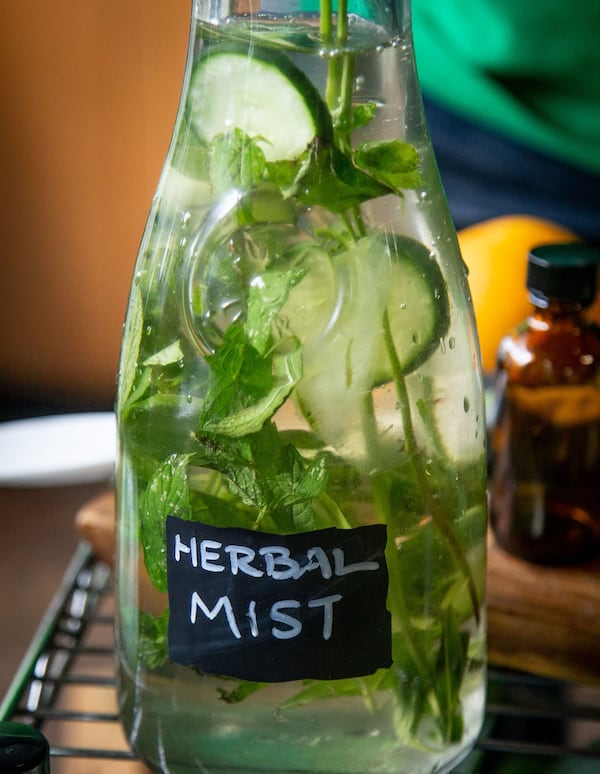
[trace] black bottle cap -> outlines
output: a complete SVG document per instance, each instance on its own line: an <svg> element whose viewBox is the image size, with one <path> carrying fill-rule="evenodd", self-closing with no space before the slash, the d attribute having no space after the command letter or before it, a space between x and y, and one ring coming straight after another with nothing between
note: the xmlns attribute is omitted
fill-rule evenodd
<svg viewBox="0 0 600 774"><path fill-rule="evenodd" d="M600 248L582 242L572 242L561 244L549 244L538 246L530 251L528 260L527 287L534 299L545 304L550 299L579 303L584 307L589 306L594 301L597 291L597 278L600 261Z"/></svg>
<svg viewBox="0 0 600 774"><path fill-rule="evenodd" d="M50 770L49 746L48 742L41 732L27 724L3 721L0 724L0 771L7 774L15 772L22 774L49 774Z"/></svg>

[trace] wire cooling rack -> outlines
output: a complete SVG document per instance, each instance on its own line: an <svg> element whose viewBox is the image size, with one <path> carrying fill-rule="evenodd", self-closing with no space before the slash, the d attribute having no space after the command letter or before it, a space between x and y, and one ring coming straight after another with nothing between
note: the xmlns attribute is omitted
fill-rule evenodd
<svg viewBox="0 0 600 774"><path fill-rule="evenodd" d="M42 730L50 742L53 774L103 774L110 764L110 774L143 774L149 772L129 750L119 724L116 706L113 639L114 605L109 567L95 561L87 544L81 543L66 572L61 585L47 611L0 708L0 719L29 723ZM455 770L457 774L600 774L600 689L493 668L489 671L487 712L483 730L475 749Z"/></svg>

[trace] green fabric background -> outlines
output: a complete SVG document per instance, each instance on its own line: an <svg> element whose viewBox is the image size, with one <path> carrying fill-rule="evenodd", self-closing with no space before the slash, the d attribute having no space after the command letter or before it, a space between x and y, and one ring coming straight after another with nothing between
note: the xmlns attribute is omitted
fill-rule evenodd
<svg viewBox="0 0 600 774"><path fill-rule="evenodd" d="M414 36L418 70L423 92L454 112L498 131L539 150L592 171L600 171L600 0L412 0Z"/></svg>

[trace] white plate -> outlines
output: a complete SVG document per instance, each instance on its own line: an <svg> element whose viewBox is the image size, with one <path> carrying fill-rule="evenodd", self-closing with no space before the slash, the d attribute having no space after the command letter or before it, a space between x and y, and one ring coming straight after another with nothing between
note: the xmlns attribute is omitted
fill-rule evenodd
<svg viewBox="0 0 600 774"><path fill-rule="evenodd" d="M106 481L112 476L116 455L116 422L113 412L92 412L79 414L68 414L27 419L0 423L0 486L59 486Z"/></svg>

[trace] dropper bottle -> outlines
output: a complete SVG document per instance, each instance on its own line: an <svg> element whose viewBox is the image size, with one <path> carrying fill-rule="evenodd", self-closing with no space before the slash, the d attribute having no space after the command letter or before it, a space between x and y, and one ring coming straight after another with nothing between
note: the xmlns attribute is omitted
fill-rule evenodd
<svg viewBox="0 0 600 774"><path fill-rule="evenodd" d="M0 773L5 774L50 774L50 749L46 737L37 729L24 723L3 721L0 724Z"/></svg>
<svg viewBox="0 0 600 774"><path fill-rule="evenodd" d="M503 339L499 347L496 377L496 413L492 434L491 524L498 544L513 555L542 564L570 564L588 559L600 552L600 329L586 319L585 312L596 296L600 250L583 243L545 245L531 250L528 260L527 286L532 307L531 314L518 328Z"/></svg>

